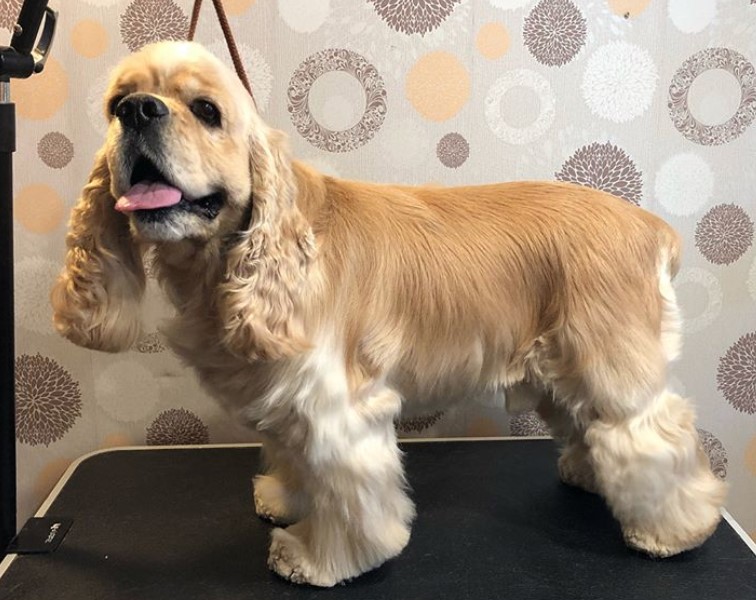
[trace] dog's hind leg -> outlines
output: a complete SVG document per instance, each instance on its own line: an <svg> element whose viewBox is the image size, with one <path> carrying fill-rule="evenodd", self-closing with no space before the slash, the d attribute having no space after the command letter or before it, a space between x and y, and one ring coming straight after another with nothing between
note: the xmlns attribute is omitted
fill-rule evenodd
<svg viewBox="0 0 756 600"><path fill-rule="evenodd" d="M562 378L554 383L557 394L584 426L588 457L600 492L619 521L627 544L657 557L670 556L698 546L708 538L717 526L726 490L725 484L712 473L698 438L693 409L688 401L667 390L665 384L667 363L676 353L677 309L669 281L662 272L658 311L651 300L621 307L594 305L588 319L573 318L562 331L562 355L567 358L562 366Z"/></svg>
<svg viewBox="0 0 756 600"><path fill-rule="evenodd" d="M302 484L302 476L299 466L293 456L288 455L285 449L272 438L265 438L263 444L263 455L266 466L265 474L258 475L253 479L255 509L258 516L279 525L286 525L294 523L302 519L310 511L310 499Z"/></svg>

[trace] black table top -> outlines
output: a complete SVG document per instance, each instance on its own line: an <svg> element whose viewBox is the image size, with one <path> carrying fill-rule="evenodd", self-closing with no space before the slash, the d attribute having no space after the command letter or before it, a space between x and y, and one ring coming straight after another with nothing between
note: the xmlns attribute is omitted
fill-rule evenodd
<svg viewBox="0 0 756 600"><path fill-rule="evenodd" d="M267 571L268 525L254 516L251 479L258 469L261 451L256 447L113 451L93 456L79 464L46 513L75 520L59 549L54 554L17 556L0 580L0 600L156 600L407 599L628 600L756 600L756 556L725 521L702 548L665 560L650 559L624 547L619 527L600 498L564 485L557 480L555 446L547 440L405 443L407 472L418 511L410 543L400 557L346 585L327 590L295 586Z"/></svg>

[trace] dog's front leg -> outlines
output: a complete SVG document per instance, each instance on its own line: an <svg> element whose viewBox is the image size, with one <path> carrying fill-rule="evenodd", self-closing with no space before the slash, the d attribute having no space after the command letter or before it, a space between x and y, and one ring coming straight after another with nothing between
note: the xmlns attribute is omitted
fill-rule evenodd
<svg viewBox="0 0 756 600"><path fill-rule="evenodd" d="M377 567L387 560L399 554L408 542L415 508L405 492L405 483L393 421L401 403L395 393L386 389L367 398L337 406L330 405L328 410L311 420L306 443L302 446L300 460L308 470L304 482L312 502L311 512L303 520L287 529L273 529L269 561L270 568L283 577L294 582L329 587Z"/></svg>
<svg viewBox="0 0 756 600"><path fill-rule="evenodd" d="M263 442L263 454L266 465L265 473L257 475L253 480L254 488L254 502L257 515L278 525L287 525L297 522L306 516L310 510L311 501L303 485L302 465L296 460L297 455L289 452L285 446L272 437L265 436Z"/></svg>

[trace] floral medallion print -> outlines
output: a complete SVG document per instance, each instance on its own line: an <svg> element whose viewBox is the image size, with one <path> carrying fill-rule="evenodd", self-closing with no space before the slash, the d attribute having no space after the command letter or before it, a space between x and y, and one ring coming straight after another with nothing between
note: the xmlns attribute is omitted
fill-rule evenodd
<svg viewBox="0 0 756 600"><path fill-rule="evenodd" d="M510 435L518 437L527 437L550 436L550 432L546 424L535 411L530 411L518 414L510 416Z"/></svg>
<svg viewBox="0 0 756 600"><path fill-rule="evenodd" d="M23 0L0 0L0 29L4 29L12 31L13 27L16 22L17 17L20 11Z"/></svg>
<svg viewBox="0 0 756 600"><path fill-rule="evenodd" d="M60 132L51 132L44 135L38 143L37 148L38 157L49 167L56 169L61 169L69 164L74 156L74 148L70 139Z"/></svg>
<svg viewBox="0 0 756 600"><path fill-rule="evenodd" d="M146 429L146 445L192 445L205 444L209 442L208 428L197 415L183 408L171 409L161 412Z"/></svg>
<svg viewBox="0 0 756 600"><path fill-rule="evenodd" d="M143 354L154 354L164 352L166 348L162 341L160 334L157 332L152 332L144 335L136 342L134 349Z"/></svg>
<svg viewBox="0 0 756 600"><path fill-rule="evenodd" d="M656 87L658 76L657 68L648 50L637 45L622 41L612 41L598 48L589 59L582 80L581 89L585 102L594 114L604 119L617 123L629 122L644 114L650 107Z"/></svg>
<svg viewBox="0 0 756 600"><path fill-rule="evenodd" d="M330 152L349 152L361 147L372 139L383 123L387 110L385 85L377 70L361 56L351 51L343 49L327 49L314 54L302 63L292 76L288 89L288 109L292 122L299 133L314 146ZM339 71L352 75L361 85L365 94L365 111L358 123L349 129L338 131L332 131L320 125L311 114L308 103L310 89L316 80L325 73Z"/></svg>
<svg viewBox="0 0 756 600"><path fill-rule="evenodd" d="M525 45L538 62L547 66L562 66L572 61L586 43L587 25L585 19L580 11L571 0L541 0L524 20L523 37Z"/></svg>
<svg viewBox="0 0 756 600"><path fill-rule="evenodd" d="M699 428L697 430L701 444L709 460L710 466L713 473L722 480L726 480L727 472L728 459L726 450L721 441L711 433L705 430Z"/></svg>
<svg viewBox="0 0 756 600"><path fill-rule="evenodd" d="M694 153L686 152L673 155L664 161L656 173L654 188L655 197L669 214L680 216L690 216L700 211L710 200L714 191L715 179L713 170L709 163L702 157Z"/></svg>
<svg viewBox="0 0 756 600"><path fill-rule="evenodd" d="M82 403L79 385L68 372L54 360L38 353L34 355L22 354L16 359L15 366L16 390L16 434L19 441L26 444L48 446L64 437L81 415Z"/></svg>
<svg viewBox="0 0 756 600"><path fill-rule="evenodd" d="M594 142L577 150L562 166L561 170L555 174L556 180L570 182L601 190L622 198L636 205L640 204L642 197L642 175L632 160L624 150L608 142L604 143Z"/></svg>
<svg viewBox="0 0 756 600"><path fill-rule="evenodd" d="M165 40L184 40L188 32L188 21L185 14L178 5L171 0L133 0L120 17L120 29L123 42L132 52L149 43Z"/></svg>
<svg viewBox="0 0 756 600"><path fill-rule="evenodd" d="M488 91L484 101L485 116L491 131L498 137L509 144L520 145L530 143L541 137L552 125L556 115L556 100L551 86L548 80L539 73L525 69L517 69L507 73L495 81ZM501 102L506 93L517 87L523 87L532 90L539 99L539 113L533 122L522 127L515 127L506 122L501 113Z"/></svg>
<svg viewBox="0 0 756 600"><path fill-rule="evenodd" d="M460 134L455 132L444 135L439 141L436 148L436 153L438 158L443 165L449 168L458 168L469 158L469 144L465 138Z"/></svg>
<svg viewBox="0 0 756 600"><path fill-rule="evenodd" d="M736 343L732 345L720 359L717 374L717 386L725 398L736 410L751 415L756 414L756 331L741 336Z"/></svg>
<svg viewBox="0 0 756 600"><path fill-rule="evenodd" d="M719 265L728 265L738 260L752 245L754 233L754 224L742 207L732 204L720 204L710 209L698 223L695 233L695 243L700 252L709 262Z"/></svg>
<svg viewBox="0 0 756 600"><path fill-rule="evenodd" d="M401 434L419 433L431 427L440 421L444 415L444 411L439 411L429 414L400 420L396 422L396 429Z"/></svg>
<svg viewBox="0 0 756 600"><path fill-rule="evenodd" d="M741 135L756 117L756 71L751 63L740 53L732 49L720 47L704 49L687 59L674 75L669 89L668 106L670 117L676 129L689 140L698 144L712 146L728 143ZM699 75L711 69L720 69L731 73L737 80L741 89L740 104L735 114L725 122L717 125L705 125L695 118L690 111L688 103L688 95L692 84Z"/></svg>
<svg viewBox="0 0 756 600"><path fill-rule="evenodd" d="M705 330L720 316L723 306L723 293L722 286L718 278L712 273L704 269L694 267L681 270L674 279L674 285L678 293L678 300L685 316L683 320L683 331L690 334ZM696 314L686 307L686 300L690 297L699 302L701 298L705 298L705 307ZM686 286L695 286L695 290L686 295L678 292L685 290Z"/></svg>
<svg viewBox="0 0 756 600"><path fill-rule="evenodd" d="M408 35L413 34L424 35L439 27L449 16L462 0L367 0L374 8L376 12L392 29Z"/></svg>

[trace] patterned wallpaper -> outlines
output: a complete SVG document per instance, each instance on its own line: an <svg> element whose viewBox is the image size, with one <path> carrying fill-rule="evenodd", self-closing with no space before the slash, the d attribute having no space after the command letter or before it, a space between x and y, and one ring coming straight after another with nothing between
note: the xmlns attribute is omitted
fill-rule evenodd
<svg viewBox="0 0 756 600"><path fill-rule="evenodd" d="M520 179L560 179L607 190L663 216L681 232L687 243L684 266L675 284L686 316L684 357L673 367L672 386L697 400L701 438L717 474L733 483L729 509L756 536L756 252L753 245L756 214L756 1L743 0L225 0L259 106L271 124L289 133L296 154L325 172L345 177L410 183L465 184ZM13 85L20 130L15 199L18 427L20 518L28 517L72 459L94 449L121 445L249 441L254 435L237 428L200 390L195 379L164 346L157 326L168 310L153 279L149 279L144 336L130 352L115 356L82 350L55 336L51 327L47 292L62 262L66 218L86 177L105 130L101 99L109 69L123 56L154 40L185 36L191 0L51 0L61 9L59 36L44 74ZM509 418L500 405L470 404L453 413L437 413L398 424L403 435L440 436L537 435L544 427L533 413ZM224 59L229 59L210 4L206 2L197 37ZM0 0L0 29L9 30L21 0Z"/></svg>

